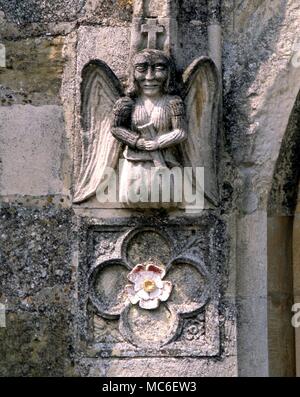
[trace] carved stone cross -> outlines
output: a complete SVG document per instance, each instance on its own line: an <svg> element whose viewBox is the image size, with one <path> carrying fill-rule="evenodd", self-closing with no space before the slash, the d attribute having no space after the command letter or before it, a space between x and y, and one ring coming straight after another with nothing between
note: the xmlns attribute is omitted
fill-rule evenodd
<svg viewBox="0 0 300 397"><path fill-rule="evenodd" d="M141 32L143 33L147 33L148 35L148 39L147 48L152 49L156 49L157 47L157 35L164 32L164 27L160 25L157 24L157 20L155 19L147 19L147 24L143 24L141 27Z"/></svg>

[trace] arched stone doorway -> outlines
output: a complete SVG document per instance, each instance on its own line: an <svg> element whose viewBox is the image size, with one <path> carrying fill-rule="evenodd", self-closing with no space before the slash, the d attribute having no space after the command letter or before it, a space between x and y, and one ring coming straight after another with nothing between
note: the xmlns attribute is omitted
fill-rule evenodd
<svg viewBox="0 0 300 397"><path fill-rule="evenodd" d="M300 330L295 331L291 323L292 315L292 307L295 302L300 302L300 204L297 200L300 170L300 95L299 93L290 117L288 125L275 168L268 206L268 332L269 354L269 366L270 376L292 376L299 375L300 343Z"/></svg>
<svg viewBox="0 0 300 397"><path fill-rule="evenodd" d="M294 299L294 303L300 303L300 185L299 183L298 192L298 197L296 209L294 218L293 233L293 271ZM300 377L300 327L295 329L295 351L296 369L296 373L297 377Z"/></svg>

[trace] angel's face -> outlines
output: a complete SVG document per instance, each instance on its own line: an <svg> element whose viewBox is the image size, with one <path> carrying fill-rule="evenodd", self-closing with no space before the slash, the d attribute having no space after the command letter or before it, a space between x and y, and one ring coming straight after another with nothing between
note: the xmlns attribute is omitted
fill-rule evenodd
<svg viewBox="0 0 300 397"><path fill-rule="evenodd" d="M134 64L134 78L138 85L142 94L148 97L157 97L163 94L164 87L169 75L169 70L168 65L166 61L163 57L148 57L142 56L137 58Z"/></svg>

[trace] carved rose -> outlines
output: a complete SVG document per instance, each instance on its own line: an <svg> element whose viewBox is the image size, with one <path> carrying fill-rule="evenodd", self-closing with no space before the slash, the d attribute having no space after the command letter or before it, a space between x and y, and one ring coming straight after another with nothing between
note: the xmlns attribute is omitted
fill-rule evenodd
<svg viewBox="0 0 300 397"><path fill-rule="evenodd" d="M172 291L172 283L169 281L162 281L165 275L165 271L163 268L159 267L152 263L145 265L137 264L126 278L134 284L125 286L129 301L133 304L139 303L139 306L144 309L156 309L159 305L160 301L164 302L167 301Z"/></svg>

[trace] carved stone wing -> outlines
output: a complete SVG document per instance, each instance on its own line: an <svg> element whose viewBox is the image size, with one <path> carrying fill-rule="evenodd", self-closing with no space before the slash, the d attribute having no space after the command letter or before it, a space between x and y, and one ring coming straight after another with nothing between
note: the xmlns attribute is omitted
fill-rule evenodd
<svg viewBox="0 0 300 397"><path fill-rule="evenodd" d="M93 60L85 66L82 73L81 94L81 121L80 136L75 144L78 149L75 164L75 170L76 176L74 197L73 201L77 203L81 202L94 195L107 167L115 168L118 162L121 146L119 142L112 136L110 129L112 110L115 103L122 93L121 85L118 79L112 71L104 62L97 60Z"/></svg>
<svg viewBox="0 0 300 397"><path fill-rule="evenodd" d="M185 166L195 167L204 167L205 193L205 197L216 206L218 202L218 194L216 164L217 135L218 127L219 93L219 81L217 68L211 59L206 57L202 57L197 59L188 67L183 76L184 86L184 97L186 109L188 126L188 139L182 145Z"/></svg>

